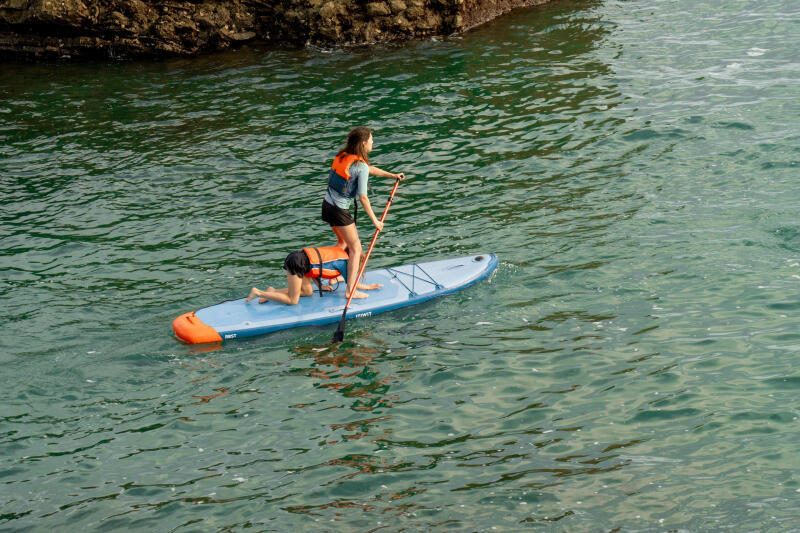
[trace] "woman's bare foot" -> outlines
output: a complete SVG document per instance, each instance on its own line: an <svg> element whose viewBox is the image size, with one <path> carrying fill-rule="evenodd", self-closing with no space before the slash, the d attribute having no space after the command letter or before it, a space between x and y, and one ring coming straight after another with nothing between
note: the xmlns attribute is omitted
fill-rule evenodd
<svg viewBox="0 0 800 533"><path fill-rule="evenodd" d="M261 291L253 286L248 296L244 301L248 302L257 297Z"/></svg>
<svg viewBox="0 0 800 533"><path fill-rule="evenodd" d="M359 289L368 290L372 290L379 289L383 287L383 284L378 283L374 283L372 284L359 284Z"/></svg>
<svg viewBox="0 0 800 533"><path fill-rule="evenodd" d="M366 298L369 296L366 294L361 292L356 290L357 291L354 291L352 295L352 299L361 299ZM348 298L350 297L348 294Z"/></svg>

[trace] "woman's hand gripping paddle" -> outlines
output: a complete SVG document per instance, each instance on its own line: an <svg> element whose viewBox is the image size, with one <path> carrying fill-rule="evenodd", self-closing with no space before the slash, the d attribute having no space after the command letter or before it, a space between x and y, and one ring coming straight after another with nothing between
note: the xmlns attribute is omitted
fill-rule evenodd
<svg viewBox="0 0 800 533"><path fill-rule="evenodd" d="M339 325L333 336L332 342L337 343L343 341L344 335L346 315L349 306L365 268L380 231L376 227L372 240L356 278L352 286L353 288L344 308ZM380 220L383 224L394 196L401 179L396 179L394 186L387 201L387 203Z"/></svg>

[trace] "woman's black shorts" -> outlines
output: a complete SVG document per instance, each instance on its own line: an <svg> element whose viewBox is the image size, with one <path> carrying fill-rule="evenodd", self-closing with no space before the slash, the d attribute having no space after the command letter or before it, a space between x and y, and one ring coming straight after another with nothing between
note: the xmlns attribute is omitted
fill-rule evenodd
<svg viewBox="0 0 800 533"><path fill-rule="evenodd" d="M342 209L323 200L322 209L322 217L323 221L328 223L332 226L348 226L355 223L355 222L349 210Z"/></svg>

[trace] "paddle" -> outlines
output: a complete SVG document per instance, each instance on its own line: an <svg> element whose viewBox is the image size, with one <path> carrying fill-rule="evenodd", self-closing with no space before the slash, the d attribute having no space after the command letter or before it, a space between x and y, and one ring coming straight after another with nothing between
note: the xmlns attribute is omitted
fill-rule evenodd
<svg viewBox="0 0 800 533"><path fill-rule="evenodd" d="M344 335L346 315L349 305L356 290L360 279L365 269L369 257L377 239L380 230L376 229L370 245L359 270L355 280L352 286L353 288L344 308L339 325L333 336L332 342L337 343L343 341ZM397 178L387 201L386 206L380 219L381 222L384 222L395 193L401 180Z"/></svg>

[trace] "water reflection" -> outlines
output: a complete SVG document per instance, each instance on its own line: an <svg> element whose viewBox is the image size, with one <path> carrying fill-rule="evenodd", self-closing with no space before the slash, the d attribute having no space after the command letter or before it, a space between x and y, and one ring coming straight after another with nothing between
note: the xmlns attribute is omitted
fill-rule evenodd
<svg viewBox="0 0 800 533"><path fill-rule="evenodd" d="M286 373L290 376L301 375L318 379L314 386L318 388L338 391L344 397L353 400L349 408L355 411L381 411L392 407L393 398L388 394L391 382L397 378L393 376L381 376L380 369L381 358L392 352L387 350L388 344L384 341L373 339L377 346L362 346L357 344L358 339L347 339L345 342L333 345L298 345L291 348L295 359L311 361L308 367L295 367ZM361 333L358 337L367 338L368 333ZM385 418L375 418L376 422Z"/></svg>

